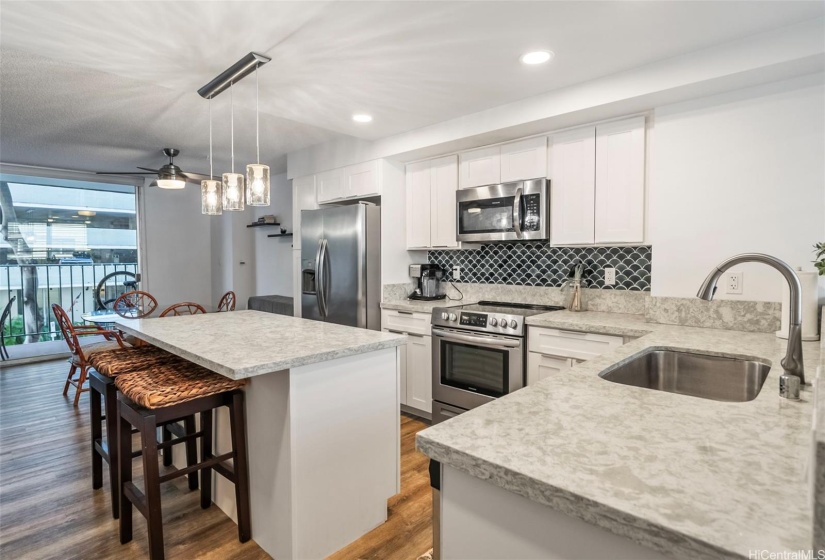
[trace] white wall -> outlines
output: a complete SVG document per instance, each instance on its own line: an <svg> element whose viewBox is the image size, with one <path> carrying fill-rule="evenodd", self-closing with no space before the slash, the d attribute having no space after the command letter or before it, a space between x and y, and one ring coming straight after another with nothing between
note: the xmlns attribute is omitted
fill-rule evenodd
<svg viewBox="0 0 825 560"><path fill-rule="evenodd" d="M254 243L254 268L255 274L254 295L280 295L292 297L292 243L299 240L292 238L267 238L269 234L281 233L279 229L274 227L252 228ZM293 197L291 183L283 173L271 177L271 206L254 208L250 222L265 214L274 214L283 227L289 232L293 231L292 201Z"/></svg>
<svg viewBox="0 0 825 560"><path fill-rule="evenodd" d="M166 190L147 186L139 187L141 251L141 271L144 276L140 287L154 295L159 301L161 308L182 301L193 301L205 305L212 304L212 271L211 224L210 217L201 214L200 191L195 185L188 185L184 190Z"/></svg>
<svg viewBox="0 0 825 560"><path fill-rule="evenodd" d="M655 114L649 194L649 233L653 246L652 295L659 296L693 297L705 276L723 259L741 252L764 252L813 271L811 245L825 238L825 80L820 74L657 108ZM725 295L721 286L717 293L719 298L771 301L780 301L781 275L763 265L745 265L738 269L744 272L743 295Z"/></svg>

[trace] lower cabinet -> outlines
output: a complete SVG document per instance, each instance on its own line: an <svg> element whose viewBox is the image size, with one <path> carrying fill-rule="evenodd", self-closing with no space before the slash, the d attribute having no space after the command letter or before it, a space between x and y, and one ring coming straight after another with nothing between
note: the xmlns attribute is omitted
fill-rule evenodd
<svg viewBox="0 0 825 560"><path fill-rule="evenodd" d="M620 336L609 335L536 327L529 327L528 332L527 385L534 384L562 370L597 356L623 344L625 340Z"/></svg>
<svg viewBox="0 0 825 560"><path fill-rule="evenodd" d="M382 310L382 326L384 331L407 335L408 341L401 351L400 394L401 404L405 407L422 413L429 418L432 411L432 338L430 334L430 314L388 310Z"/></svg>
<svg viewBox="0 0 825 560"><path fill-rule="evenodd" d="M533 352L528 352L527 386L531 385L548 377L568 367L574 366L574 360L567 358L545 355Z"/></svg>

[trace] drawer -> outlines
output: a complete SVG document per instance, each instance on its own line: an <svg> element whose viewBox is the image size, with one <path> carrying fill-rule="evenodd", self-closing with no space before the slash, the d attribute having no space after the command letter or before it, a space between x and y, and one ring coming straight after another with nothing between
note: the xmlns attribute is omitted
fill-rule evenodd
<svg viewBox="0 0 825 560"><path fill-rule="evenodd" d="M382 328L388 330L421 335L431 335L431 315L427 313L408 312L393 310L382 310Z"/></svg>
<svg viewBox="0 0 825 560"><path fill-rule="evenodd" d="M591 359L623 344L622 336L616 336L556 329L529 327L528 332L528 351L562 357L573 358L577 360L586 360Z"/></svg>
<svg viewBox="0 0 825 560"><path fill-rule="evenodd" d="M573 365L574 359L548 356L533 352L528 352L527 386L529 386L558 372Z"/></svg>

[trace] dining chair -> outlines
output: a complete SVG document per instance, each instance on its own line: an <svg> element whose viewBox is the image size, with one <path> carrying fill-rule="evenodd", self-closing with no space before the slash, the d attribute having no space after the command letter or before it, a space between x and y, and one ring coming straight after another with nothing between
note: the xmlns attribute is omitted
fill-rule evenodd
<svg viewBox="0 0 825 560"><path fill-rule="evenodd" d="M218 305L217 312L234 311L236 306L236 294L232 291L227 291L221 298Z"/></svg>
<svg viewBox="0 0 825 560"><path fill-rule="evenodd" d="M125 318L136 319L147 317L151 315L158 307L158 303L157 299L147 292L137 290L123 293L114 301L113 309L117 315Z"/></svg>
<svg viewBox="0 0 825 560"><path fill-rule="evenodd" d="M185 315L206 314L206 309L197 303L191 302L182 302L171 305L160 314L160 317Z"/></svg>
<svg viewBox="0 0 825 560"><path fill-rule="evenodd" d="M95 325L73 325L69 316L59 304L52 304L52 310L61 332L66 342L71 354L69 371L62 395L67 396L70 385L76 386L76 391L73 406L77 406L81 393L90 390L83 387L87 377L90 356L99 351L131 348L122 339L119 333L101 328ZM92 335L104 336L105 341L83 345L80 341L81 337L91 336ZM75 373L79 370L79 374L75 378Z"/></svg>
<svg viewBox="0 0 825 560"><path fill-rule="evenodd" d="M9 359L9 355L5 345L5 340L4 333L7 321L10 315L12 306L16 299L14 295L8 302L0 316L0 360L5 360ZM11 326L8 331L11 333Z"/></svg>

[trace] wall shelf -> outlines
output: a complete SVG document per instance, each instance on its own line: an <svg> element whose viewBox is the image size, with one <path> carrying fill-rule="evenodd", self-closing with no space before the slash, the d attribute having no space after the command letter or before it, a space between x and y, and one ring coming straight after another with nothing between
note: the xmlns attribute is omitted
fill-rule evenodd
<svg viewBox="0 0 825 560"><path fill-rule="evenodd" d="M280 227L280 223L259 223L255 223L249 224L246 226L247 228L262 227Z"/></svg>
<svg viewBox="0 0 825 560"><path fill-rule="evenodd" d="M266 236L269 237L271 238L274 237L292 237L293 235L293 233L289 232L290 233L276 234L271 234Z"/></svg>

